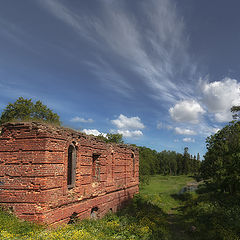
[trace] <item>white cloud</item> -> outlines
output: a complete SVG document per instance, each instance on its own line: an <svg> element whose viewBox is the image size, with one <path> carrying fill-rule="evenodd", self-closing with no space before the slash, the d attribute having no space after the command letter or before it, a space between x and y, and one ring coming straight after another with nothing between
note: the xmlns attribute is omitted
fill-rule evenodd
<svg viewBox="0 0 240 240"><path fill-rule="evenodd" d="M86 133L88 135L92 135L96 136L103 135L105 138L107 134L106 133L102 133L100 132L96 129L83 129L82 132Z"/></svg>
<svg viewBox="0 0 240 240"><path fill-rule="evenodd" d="M138 117L127 117L122 114L120 114L118 118L114 120L111 120L111 121L117 128L122 129L127 129L125 130L134 129L141 129L145 128L144 124L142 123L140 118Z"/></svg>
<svg viewBox="0 0 240 240"><path fill-rule="evenodd" d="M141 130L132 130L134 131L126 130L117 130L117 134L118 133L123 135L123 137L130 138L137 138L143 136L143 134Z"/></svg>
<svg viewBox="0 0 240 240"><path fill-rule="evenodd" d="M218 131L222 129L219 128L212 128L212 133L214 134L218 132Z"/></svg>
<svg viewBox="0 0 240 240"><path fill-rule="evenodd" d="M206 122L202 122L200 123L195 127L195 131L199 134L205 137L209 136L216 133L219 129L220 131L220 127L222 127L217 125L210 126L209 123Z"/></svg>
<svg viewBox="0 0 240 240"><path fill-rule="evenodd" d="M232 115L234 115L230 112L232 111L227 111L225 112L215 113L215 120L218 122L230 122L232 119Z"/></svg>
<svg viewBox="0 0 240 240"><path fill-rule="evenodd" d="M183 142L190 142L194 143L195 141L195 139L191 138L183 138Z"/></svg>
<svg viewBox="0 0 240 240"><path fill-rule="evenodd" d="M200 82L202 85L203 103L205 104L207 108L210 113L214 113L215 119L218 122L227 122L232 120L232 115L230 111L231 107L234 105L240 105L240 83L237 82L237 80L229 78L225 78L221 81L215 81L210 83L206 82Z"/></svg>
<svg viewBox="0 0 240 240"><path fill-rule="evenodd" d="M88 118L90 119L85 119L77 116L73 118L69 121L74 122L89 123L95 122L92 120L94 119Z"/></svg>
<svg viewBox="0 0 240 240"><path fill-rule="evenodd" d="M127 117L122 114L120 114L118 118L110 121L117 127L117 130L111 130L111 132L116 133L122 134L124 136L122 137L131 138L137 138L142 136L143 134L143 133L140 129L146 128L145 127L143 123L142 123L140 118L138 117Z"/></svg>
<svg viewBox="0 0 240 240"><path fill-rule="evenodd" d="M204 82L202 87L203 95L203 101L206 105L208 109L209 112L216 113L225 111L230 109L232 105L239 105L240 103L240 83L237 82L237 80L229 78L225 78L221 81L217 81L210 83Z"/></svg>
<svg viewBox="0 0 240 240"><path fill-rule="evenodd" d="M169 111L170 115L174 121L179 122L188 122L193 124L197 124L202 114L206 112L204 110L199 103L194 100L184 100L179 102L175 105L176 106L170 108Z"/></svg>
<svg viewBox="0 0 240 240"><path fill-rule="evenodd" d="M196 132L192 130L188 129L185 129L177 127L176 126L175 131L177 134L186 135L196 135Z"/></svg>

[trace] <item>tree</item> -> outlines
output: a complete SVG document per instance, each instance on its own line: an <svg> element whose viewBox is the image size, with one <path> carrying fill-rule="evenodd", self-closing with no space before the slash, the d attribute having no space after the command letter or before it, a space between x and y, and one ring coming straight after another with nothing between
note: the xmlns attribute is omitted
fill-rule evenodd
<svg viewBox="0 0 240 240"><path fill-rule="evenodd" d="M120 143L124 143L123 138L122 140L123 136L124 135L120 134L117 133L117 134L108 133L106 137L107 138L107 142Z"/></svg>
<svg viewBox="0 0 240 240"><path fill-rule="evenodd" d="M240 118L240 116L238 112L240 112L240 106L234 106L231 108L231 112L233 113L232 117L234 118L232 119L236 119L235 120Z"/></svg>
<svg viewBox="0 0 240 240"><path fill-rule="evenodd" d="M201 162L200 161L200 155L201 154L197 153L197 161Z"/></svg>
<svg viewBox="0 0 240 240"><path fill-rule="evenodd" d="M124 142L122 138L123 138L123 135L121 134L116 134L108 133L104 136L103 134L98 135L97 137L98 139L106 142L107 143L114 143L123 144Z"/></svg>
<svg viewBox="0 0 240 240"><path fill-rule="evenodd" d="M207 180L211 179L215 186L215 190L221 190L221 192L227 192L234 195L238 191L240 191L240 122L232 122L226 126L215 134L211 136L206 139L207 147L207 152L204 157L205 158L202 162L201 167L201 174L204 179Z"/></svg>
<svg viewBox="0 0 240 240"><path fill-rule="evenodd" d="M32 102L32 99L24 99L23 97L19 97L14 103L9 103L5 109L3 111L0 118L0 124L1 124L12 121L42 121L55 124L60 125L60 122L58 114L52 112L52 110L50 109L40 101L36 101L36 103Z"/></svg>
<svg viewBox="0 0 240 240"><path fill-rule="evenodd" d="M188 174L190 169L190 154L188 152L188 147L186 147L184 148L183 161L183 170L184 174Z"/></svg>

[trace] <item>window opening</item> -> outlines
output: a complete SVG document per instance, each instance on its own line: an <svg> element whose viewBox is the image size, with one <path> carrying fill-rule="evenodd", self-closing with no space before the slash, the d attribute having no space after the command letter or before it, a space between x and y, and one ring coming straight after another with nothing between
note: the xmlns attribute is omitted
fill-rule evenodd
<svg viewBox="0 0 240 240"><path fill-rule="evenodd" d="M112 151L111 155L112 159L111 158L112 162L112 165L111 163L112 166L111 165L112 168L112 180L114 176L114 155Z"/></svg>
<svg viewBox="0 0 240 240"><path fill-rule="evenodd" d="M97 219L98 217L98 212L99 208L97 207L93 207L91 210L91 219Z"/></svg>
<svg viewBox="0 0 240 240"><path fill-rule="evenodd" d="M131 155L133 168L133 178L135 175L135 157L133 152Z"/></svg>
<svg viewBox="0 0 240 240"><path fill-rule="evenodd" d="M100 154L93 154L92 161L92 176L94 181L100 181L100 159L99 161Z"/></svg>
<svg viewBox="0 0 240 240"><path fill-rule="evenodd" d="M69 189L74 187L75 183L76 175L76 149L74 145L72 144L71 144L68 149L68 159L67 176L67 184Z"/></svg>
<svg viewBox="0 0 240 240"><path fill-rule="evenodd" d="M69 224L73 224L77 222L78 220L78 214L76 212L72 212L74 213L70 216L70 219L68 223Z"/></svg>

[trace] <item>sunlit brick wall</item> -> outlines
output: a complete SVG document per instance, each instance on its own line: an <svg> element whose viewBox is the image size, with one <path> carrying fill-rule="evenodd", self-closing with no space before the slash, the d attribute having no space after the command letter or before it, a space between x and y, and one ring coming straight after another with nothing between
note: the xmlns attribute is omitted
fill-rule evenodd
<svg viewBox="0 0 240 240"><path fill-rule="evenodd" d="M139 158L137 149L127 145L107 144L99 140L95 137L89 136L66 128L54 127L38 123L14 123L4 125L2 131L0 138L0 204L11 208L16 215L24 219L51 224L67 223L72 215L76 215L80 218L100 217L109 211L115 211L123 205L138 192L139 176ZM69 146L71 145L75 148L76 166L73 173L74 180L72 188L68 186L69 168Z"/></svg>

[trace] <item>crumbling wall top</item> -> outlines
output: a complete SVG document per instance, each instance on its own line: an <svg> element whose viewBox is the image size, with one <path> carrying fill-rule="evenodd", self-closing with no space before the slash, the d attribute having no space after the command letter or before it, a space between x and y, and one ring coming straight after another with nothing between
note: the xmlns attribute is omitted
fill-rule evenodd
<svg viewBox="0 0 240 240"><path fill-rule="evenodd" d="M78 139L79 138L83 138L97 142L99 142L114 146L117 146L121 148L127 148L137 152L138 148L137 147L132 145L126 144L106 143L105 141L95 136L85 134L85 133L69 128L65 127L48 124L49 123L38 122L32 121L34 122L11 122L5 123L1 126L0 127L0 138L11 137L14 131L24 129L25 132L28 132L40 137L59 138L65 139L69 138L69 137Z"/></svg>

